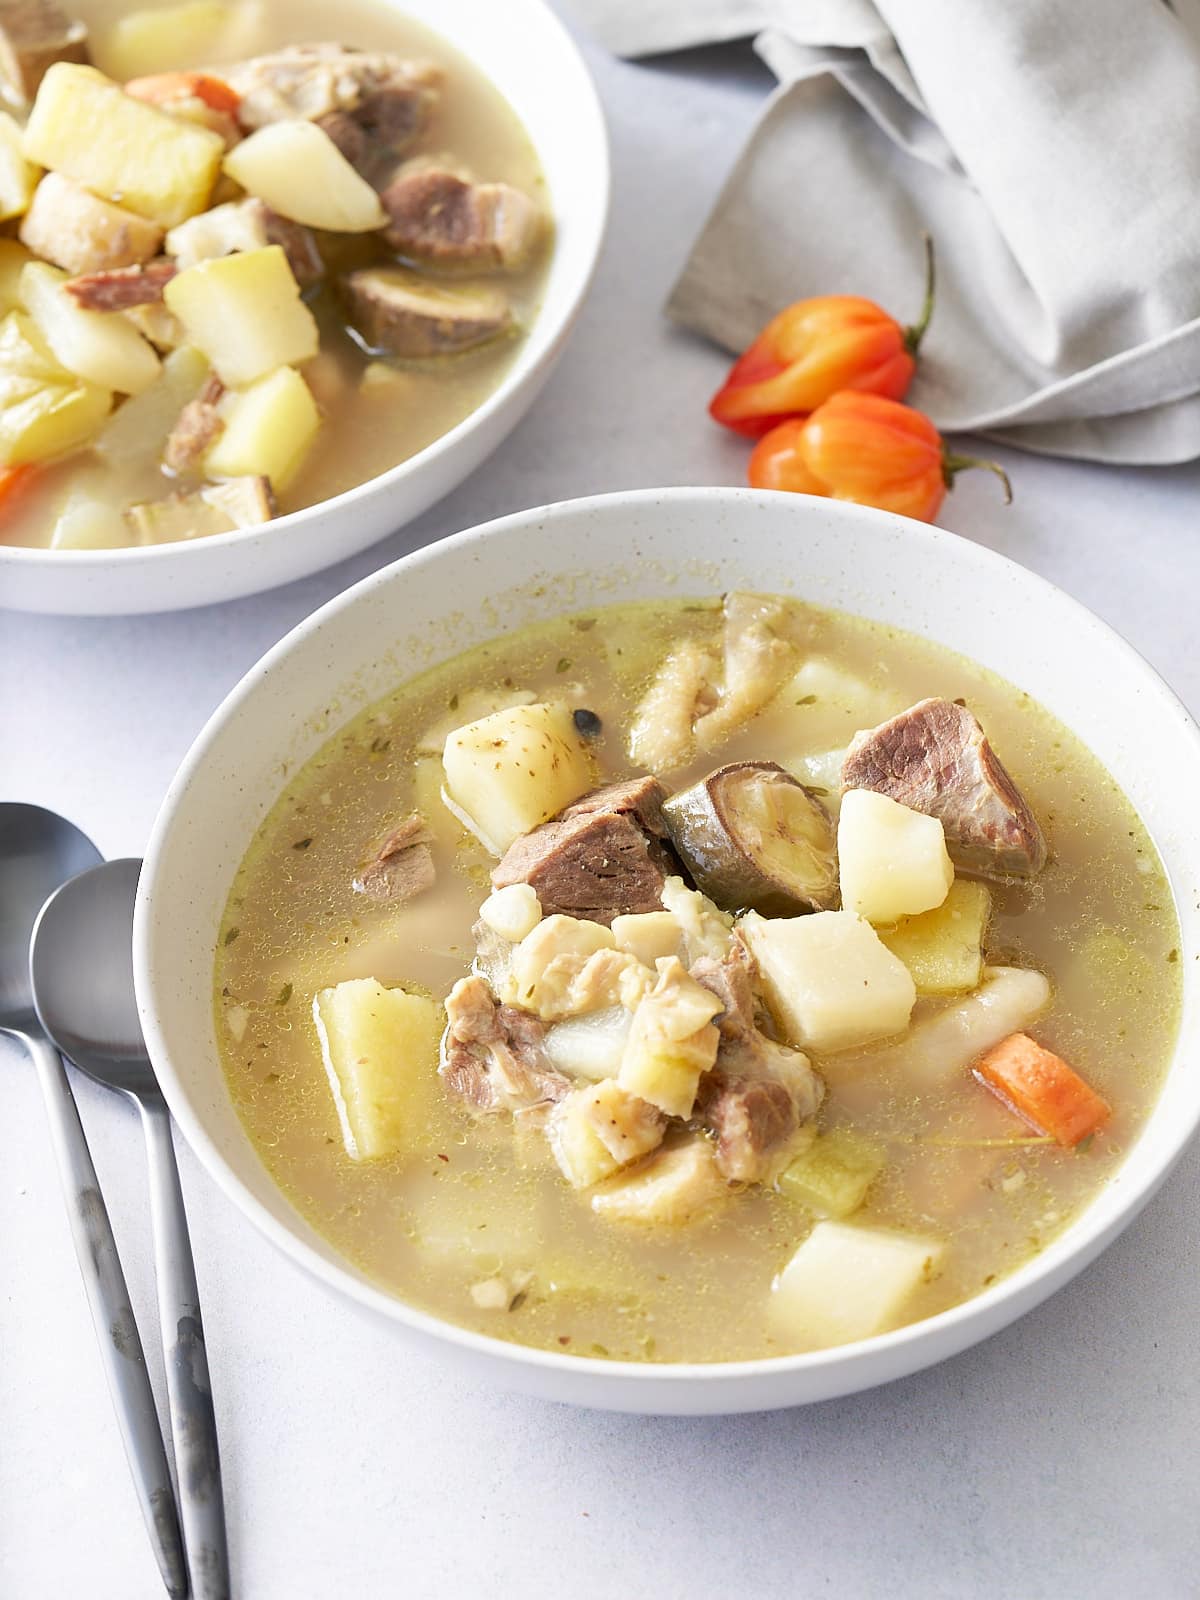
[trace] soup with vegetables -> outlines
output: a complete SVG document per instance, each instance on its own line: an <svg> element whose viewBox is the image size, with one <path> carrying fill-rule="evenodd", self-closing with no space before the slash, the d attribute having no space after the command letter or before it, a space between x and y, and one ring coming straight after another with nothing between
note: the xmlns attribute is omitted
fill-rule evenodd
<svg viewBox="0 0 1200 1600"><path fill-rule="evenodd" d="M338 494L405 460L467 417L501 381L541 295L552 230L543 179L526 135L506 102L472 65L426 29L366 0L329 7L314 0L195 0L138 10L106 0L61 7L53 0L0 0L0 280L0 541L65 549L117 548L184 539L251 526Z"/></svg>
<svg viewBox="0 0 1200 1600"><path fill-rule="evenodd" d="M345 726L288 783L235 877L215 957L217 1029L230 1091L262 1159L301 1213L368 1276L412 1304L484 1334L573 1354L650 1361L713 1361L778 1356L860 1340L961 1303L1018 1268L1073 1219L1114 1173L1154 1104L1175 1037L1180 988L1175 913L1160 862L1128 799L1071 733L1025 695L965 659L902 632L779 597L733 593L723 598L603 608L505 635L410 682Z"/></svg>

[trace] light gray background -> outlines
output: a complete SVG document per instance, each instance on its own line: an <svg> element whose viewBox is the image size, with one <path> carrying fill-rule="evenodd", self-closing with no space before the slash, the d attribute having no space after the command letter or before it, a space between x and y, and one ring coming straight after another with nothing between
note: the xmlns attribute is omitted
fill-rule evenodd
<svg viewBox="0 0 1200 1600"><path fill-rule="evenodd" d="M252 1234L184 1149L180 1156L204 1301L224 1464L234 1569L240 1600L464 1596L637 1597L987 1597L1179 1600L1200 1594L1197 1212L1200 1207L1200 1151L1193 1149L1157 1200L1100 1261L1050 1303L978 1349L890 1388L804 1410L737 1419L661 1420L583 1413L481 1389L441 1359L415 1356L329 1298ZM330 595L421 543L528 504L618 487L741 482L746 448L708 423L703 408L725 365L721 355L670 330L658 308L769 85L746 53L727 48L636 68L588 50L611 119L616 193L613 227L594 294L555 378L523 425L469 483L415 525L352 562L268 596L158 619L70 620L0 614L0 794L64 810L110 855L141 854L162 790L202 721L262 651ZM69 1239L36 1086L20 1057L0 1048L0 1594L7 1600L153 1600L160 1592L129 1487ZM1196 511L1200 468L1117 471L1007 455L1018 499L1005 511L987 474L964 477L941 521L1054 579L1112 623L1200 710L1200 665L1193 648L1200 564ZM152 1357L156 1358L143 1153L134 1115L83 1082L76 1087Z"/></svg>

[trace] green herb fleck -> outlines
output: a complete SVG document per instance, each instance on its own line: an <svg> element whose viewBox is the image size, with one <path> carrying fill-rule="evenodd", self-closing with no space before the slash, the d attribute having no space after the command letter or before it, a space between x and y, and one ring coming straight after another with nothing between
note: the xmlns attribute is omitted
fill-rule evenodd
<svg viewBox="0 0 1200 1600"><path fill-rule="evenodd" d="M1174 964L1178 962L1179 958L1179 950L1173 947L1168 953L1166 958L1168 963Z"/></svg>
<svg viewBox="0 0 1200 1600"><path fill-rule="evenodd" d="M304 851L308 849L313 841L312 836L307 836L297 841L293 842L292 849L299 851Z"/></svg>
<svg viewBox="0 0 1200 1600"><path fill-rule="evenodd" d="M223 944L227 947L233 943L239 935L240 930L236 925L228 929L224 937Z"/></svg>
<svg viewBox="0 0 1200 1600"><path fill-rule="evenodd" d="M1090 1133L1085 1136L1076 1144L1075 1149L1076 1153L1084 1153L1091 1148L1094 1141L1094 1133Z"/></svg>
<svg viewBox="0 0 1200 1600"><path fill-rule="evenodd" d="M370 748L372 754L380 754L386 751L390 747L391 739L380 736L373 741Z"/></svg>
<svg viewBox="0 0 1200 1600"><path fill-rule="evenodd" d="M797 706L805 706L815 704L818 698L816 694L809 694L799 699L796 703Z"/></svg>
<svg viewBox="0 0 1200 1600"><path fill-rule="evenodd" d="M561 657L558 661L555 669L557 674L562 674L570 670L572 665L570 658L566 657Z"/></svg>
<svg viewBox="0 0 1200 1600"><path fill-rule="evenodd" d="M282 1006L286 1005L291 999L293 992L293 986L291 982L287 982L283 986L280 991L276 1001L277 1005Z"/></svg>
<svg viewBox="0 0 1200 1600"><path fill-rule="evenodd" d="M459 696L457 692L450 697L448 704L448 709L452 711L457 710L459 705Z"/></svg>

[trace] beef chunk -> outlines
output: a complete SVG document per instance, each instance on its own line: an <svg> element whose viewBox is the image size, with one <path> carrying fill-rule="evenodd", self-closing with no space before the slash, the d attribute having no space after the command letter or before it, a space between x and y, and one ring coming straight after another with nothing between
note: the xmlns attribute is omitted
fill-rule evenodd
<svg viewBox="0 0 1200 1600"><path fill-rule="evenodd" d="M397 174L379 196L390 219L383 237L400 255L434 267L482 270L519 268L529 256L541 225L540 212L523 192L503 183L474 184L445 169L425 167Z"/></svg>
<svg viewBox="0 0 1200 1600"><path fill-rule="evenodd" d="M176 263L161 257L145 264L83 274L68 281L62 286L81 308L99 311L122 311L135 307L162 302L164 287L177 272Z"/></svg>
<svg viewBox="0 0 1200 1600"><path fill-rule="evenodd" d="M758 1011L752 985L752 961L744 946L737 941L723 960L706 957L694 963L690 975L720 998L725 1009L716 1021L720 1037L715 1065L701 1077L695 1110L704 1125L716 1136L716 1166L731 1181L761 1182L780 1166L803 1123L814 1115L823 1096L823 1085L802 1053L771 1040L758 1026Z"/></svg>
<svg viewBox="0 0 1200 1600"><path fill-rule="evenodd" d="M996 755L976 718L964 706L936 697L917 704L874 729L859 734L851 744L842 765L843 786L878 791L913 809L941 819L950 856L956 864L988 877L1029 876L1038 872L1048 858L1046 840L1029 806Z"/></svg>
<svg viewBox="0 0 1200 1600"><path fill-rule="evenodd" d="M86 24L71 19L54 0L0 0L0 76L5 97L20 107L33 101L42 78L51 65L59 61L86 63L89 59Z"/></svg>
<svg viewBox="0 0 1200 1600"><path fill-rule="evenodd" d="M506 296L494 289L435 286L400 268L362 268L341 276L339 290L349 318L370 350L413 358L451 354L480 345L507 331L513 323Z"/></svg>
<svg viewBox="0 0 1200 1600"><path fill-rule="evenodd" d="M608 924L618 915L662 910L661 893L666 878L681 871L666 839L660 806L666 794L656 779L646 777L604 787L566 808L560 815L516 840L491 874L494 888L525 882L535 889L546 917L557 913Z"/></svg>
<svg viewBox="0 0 1200 1600"><path fill-rule="evenodd" d="M293 46L221 70L223 76L241 97L237 119L248 131L276 121L300 118L320 122L333 136L327 120L342 112L358 125L364 140L358 156L374 152L394 158L424 130L437 99L442 71L431 63L407 60L384 52L352 50L332 42Z"/></svg>
<svg viewBox="0 0 1200 1600"><path fill-rule="evenodd" d="M417 812L407 817L388 835L371 861L354 876L352 886L355 891L375 900L401 903L432 887L436 877L430 845L433 837L423 817Z"/></svg>
<svg viewBox="0 0 1200 1600"><path fill-rule="evenodd" d="M475 976L458 981L446 1001L448 1025L442 1043L442 1060L438 1071L450 1089L480 1111L516 1110L562 1099L571 1090L570 1080L555 1067L543 1049L544 1029L538 1018L511 1006L500 1006L483 978Z"/></svg>
<svg viewBox="0 0 1200 1600"><path fill-rule="evenodd" d="M225 387L215 375L210 375L196 397L184 406L166 441L163 458L167 468L178 474L199 472L204 456L223 430L224 424L217 407Z"/></svg>

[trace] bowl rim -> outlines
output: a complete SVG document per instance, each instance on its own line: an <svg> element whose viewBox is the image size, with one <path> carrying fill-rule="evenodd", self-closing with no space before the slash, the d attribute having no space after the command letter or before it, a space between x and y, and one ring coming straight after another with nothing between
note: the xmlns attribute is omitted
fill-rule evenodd
<svg viewBox="0 0 1200 1600"><path fill-rule="evenodd" d="M186 576L185 562L217 559L228 551L267 542L325 514L351 516L358 502L386 492L419 470L434 472L438 462L464 441L486 429L494 415L541 378L545 363L552 359L583 306L597 271L610 216L612 196L612 155L606 117L592 74L574 37L546 0L505 0L508 7L519 6L538 16L566 58L577 68L579 114L591 121L596 138L596 185L591 192L582 265L553 324L545 322L545 292L500 383L478 405L449 430L406 459L341 492L260 524L192 540L95 550L55 550L48 546L11 545L0 540L0 571L7 564L25 571L62 569L66 563L75 572L150 570L172 559L179 563L181 579ZM492 77L465 46L447 41L488 79ZM549 289L559 256L553 239L544 289ZM337 551L328 564L347 558L351 551ZM510 107L523 128L525 124L515 107ZM435 23L424 23L433 32L438 33Z"/></svg>
<svg viewBox="0 0 1200 1600"><path fill-rule="evenodd" d="M670 1390L697 1384L713 1387L750 1379L766 1380L833 1369L876 1368L861 1384L851 1380L826 1393L841 1393L883 1382L878 1358L944 1334L944 1347L924 1362L899 1365L900 1375L928 1366L986 1337L1034 1306L1088 1265L1135 1216L1160 1187L1200 1127L1200 1092L1192 1109L1159 1138L1160 1149L1136 1185L1127 1185L1113 1217L1096 1216L1096 1202L1125 1171L1138 1141L1088 1207L1045 1247L994 1285L942 1312L868 1339L817 1351L732 1361L694 1362L634 1362L562 1353L481 1334L414 1306L356 1273L352 1267L325 1258L248 1191L195 1113L177 1077L153 1005L155 882L181 799L203 772L209 746L253 698L261 680L330 621L378 589L402 581L405 574L535 524L615 506L624 511L709 501L740 509L767 502L795 504L794 494L717 486L673 486L614 491L548 503L475 525L401 557L336 595L304 618L253 664L208 718L181 763L164 797L147 846L135 907L133 953L138 1006L146 1041L171 1112L200 1161L221 1190L276 1248L325 1285L390 1322L479 1356L586 1382L608 1379ZM1200 727L1160 674L1118 631L1057 585L1016 561L956 533L884 511L843 502L821 501L823 508L842 521L897 527L919 546L918 559L963 562L985 580L989 573L1009 573L1067 610L1121 658L1125 669L1167 709L1200 756ZM1021 1302L1011 1318L995 1319L995 1308L1012 1299ZM1167 1075L1178 1070L1182 1034L1174 1042ZM1186 964L1181 975L1185 1000L1189 989Z"/></svg>

